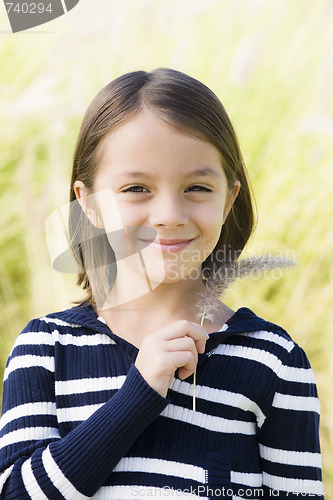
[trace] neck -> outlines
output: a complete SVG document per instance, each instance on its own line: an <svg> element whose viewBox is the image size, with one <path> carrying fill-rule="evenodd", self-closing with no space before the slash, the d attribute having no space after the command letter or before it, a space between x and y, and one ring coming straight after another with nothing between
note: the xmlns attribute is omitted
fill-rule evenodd
<svg viewBox="0 0 333 500"><path fill-rule="evenodd" d="M196 317L195 305L198 295L204 288L203 280L194 280L190 278L171 283L162 283L154 288L143 287L143 281L133 282L133 280L116 280L108 301L101 306L97 304L96 311L106 322L111 330L117 335L129 341L139 347L144 336L157 330L176 320L183 319L199 323L200 319ZM140 296L138 291L142 292Z"/></svg>
<svg viewBox="0 0 333 500"><path fill-rule="evenodd" d="M183 319L200 324L200 318L198 317L195 305L200 294L205 289L202 280L198 281L192 279L188 279L173 283L164 283L155 288L144 295L124 303L102 308L96 311L106 322L110 329L118 336L130 342L134 345L139 348L144 337L174 321ZM216 308L216 315L213 321L204 320L203 326L208 333L218 331L227 320L231 317L234 312L221 302L219 307Z"/></svg>
<svg viewBox="0 0 333 500"><path fill-rule="evenodd" d="M115 287L107 303L100 308L99 312L103 313L103 311L109 315L130 315L137 316L143 314L147 319L147 311L149 311L149 317L153 318L155 316L159 318L163 317L175 320L178 319L187 319L190 321L197 321L195 311L195 305L197 296L204 288L204 282L188 279L173 283L163 283L145 293L138 297L127 300L120 300L120 297L124 298L122 287Z"/></svg>
<svg viewBox="0 0 333 500"><path fill-rule="evenodd" d="M200 319L197 315L196 305L200 294L206 288L200 274L196 279L189 277L175 281L150 283L139 262L134 261L138 258L136 254L130 258L117 262L117 277L107 301L100 304L95 296L97 313L104 319L112 331L119 336L130 341L135 345L139 346L144 336L157 330L176 320L184 319L200 324ZM205 321L203 325L208 333L219 330L225 321L232 315L233 311L221 303L217 309L213 321ZM155 277L160 275L154 273Z"/></svg>

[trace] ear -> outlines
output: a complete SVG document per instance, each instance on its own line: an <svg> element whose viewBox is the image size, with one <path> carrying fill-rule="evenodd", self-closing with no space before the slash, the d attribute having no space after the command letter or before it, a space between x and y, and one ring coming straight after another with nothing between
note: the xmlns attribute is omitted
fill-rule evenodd
<svg viewBox="0 0 333 500"><path fill-rule="evenodd" d="M82 181L78 180L74 182L73 188L76 198L82 209L90 221L95 227L100 229L104 228L103 223L97 212L95 204L94 195L90 194Z"/></svg>
<svg viewBox="0 0 333 500"><path fill-rule="evenodd" d="M233 190L229 191L225 205L223 213L223 225L225 221L232 207L232 206L236 199L239 193L241 186L240 181L236 180L234 183Z"/></svg>

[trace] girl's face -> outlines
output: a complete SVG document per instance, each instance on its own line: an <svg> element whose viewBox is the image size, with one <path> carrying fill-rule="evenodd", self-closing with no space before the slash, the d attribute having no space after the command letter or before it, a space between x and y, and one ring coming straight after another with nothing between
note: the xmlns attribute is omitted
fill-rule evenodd
<svg viewBox="0 0 333 500"><path fill-rule="evenodd" d="M155 261L164 264L164 282L173 282L188 278L201 280L201 264L209 255L217 244L224 221L239 190L239 182L235 183L233 193L228 190L226 177L221 162L221 154L212 144L186 134L169 125L148 111L141 111L109 135L103 140L99 150L100 161L94 187L96 193L104 193L99 204L99 208L102 224L109 231L111 217L117 213L118 222L113 227L119 229L119 216L126 233L127 244L132 252L137 252L145 248L145 260L151 263ZM117 245L116 241L113 246L117 257L120 256L124 244ZM83 194L78 180L76 190L78 197Z"/></svg>

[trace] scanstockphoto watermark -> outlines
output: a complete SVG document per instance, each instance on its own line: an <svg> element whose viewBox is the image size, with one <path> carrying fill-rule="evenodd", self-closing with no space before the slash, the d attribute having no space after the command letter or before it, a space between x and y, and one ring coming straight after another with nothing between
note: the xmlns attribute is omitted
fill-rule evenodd
<svg viewBox="0 0 333 500"><path fill-rule="evenodd" d="M330 496L330 487L325 491L321 485L309 491L285 491L277 489L269 489L268 491L261 487L242 487L237 489L223 486L219 487L210 487L207 485L200 485L198 486L180 490L167 486L160 488L133 486L131 489L131 498L163 498L170 497L182 499L183 498L196 498L204 496L210 498L232 498L237 497L247 499L255 499L271 497L276 497L285 498L295 496L303 498L311 498L326 495Z"/></svg>
<svg viewBox="0 0 333 500"><path fill-rule="evenodd" d="M285 268L296 265L296 255L293 250L281 251L267 251L263 254L257 254L253 251L247 251L244 258L240 257L241 251L233 251L227 244L221 248L215 249L204 261L201 267L202 257L202 252L198 250L192 250L184 249L181 253L181 263L179 263L179 256L171 251L167 253L171 263L169 270L173 279L189 278L195 280L202 276L209 276L213 270L219 270L220 275L225 274L225 277L233 281L239 278L248 278L253 280L264 279L269 279L278 280L282 278ZM188 270L190 264L194 266Z"/></svg>
<svg viewBox="0 0 333 500"><path fill-rule="evenodd" d="M4 4L11 27L13 33L15 33L39 26L49 22L65 14L74 8L79 2L79 0L43 0L35 2L18 0L9 1L3 0Z"/></svg>

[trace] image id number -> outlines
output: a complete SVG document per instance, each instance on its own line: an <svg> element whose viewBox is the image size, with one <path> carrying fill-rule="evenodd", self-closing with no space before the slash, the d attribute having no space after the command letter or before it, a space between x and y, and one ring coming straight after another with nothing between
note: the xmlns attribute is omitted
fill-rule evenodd
<svg viewBox="0 0 333 500"><path fill-rule="evenodd" d="M46 5L42 3L21 3L23 4L12 2L6 2L6 5L7 13L13 12L26 14L41 14L46 12L51 13L53 12L52 5L51 3L50 3Z"/></svg>

